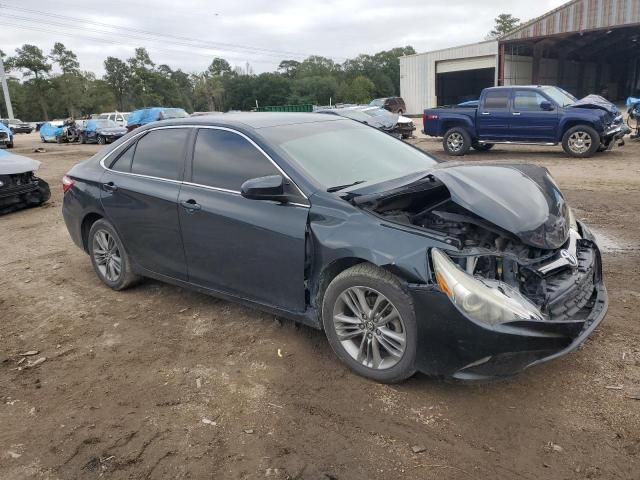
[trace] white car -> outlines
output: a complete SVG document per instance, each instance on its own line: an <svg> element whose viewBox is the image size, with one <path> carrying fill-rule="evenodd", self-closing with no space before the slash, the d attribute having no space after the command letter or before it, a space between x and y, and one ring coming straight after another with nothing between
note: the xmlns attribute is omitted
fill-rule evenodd
<svg viewBox="0 0 640 480"><path fill-rule="evenodd" d="M101 119L106 119L111 120L121 127L127 127L128 116L130 112L121 112L115 111L117 112L110 112L102 113L96 118Z"/></svg>

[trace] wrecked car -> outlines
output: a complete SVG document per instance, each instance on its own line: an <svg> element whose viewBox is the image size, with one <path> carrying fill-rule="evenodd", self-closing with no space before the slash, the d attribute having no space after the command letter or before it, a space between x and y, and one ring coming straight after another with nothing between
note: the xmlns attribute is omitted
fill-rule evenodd
<svg viewBox="0 0 640 480"><path fill-rule="evenodd" d="M139 127L156 121L178 118L187 118L189 115L184 109L180 108L154 107L148 107L142 109L136 110L128 114L126 126L127 130L130 131Z"/></svg>
<svg viewBox="0 0 640 480"><path fill-rule="evenodd" d="M4 146L8 149L14 148L14 134L4 123L0 122L0 146Z"/></svg>
<svg viewBox="0 0 640 480"><path fill-rule="evenodd" d="M24 208L39 206L47 201L50 197L50 191L48 183L34 175L40 166L40 162L29 158L13 154L5 150L0 150L0 214L4 214Z"/></svg>
<svg viewBox="0 0 640 480"><path fill-rule="evenodd" d="M320 108L314 111L317 113L335 115L351 119L378 129L399 138L408 138L412 135L415 128L411 119L399 115L393 114L379 107L348 106L350 107L334 107Z"/></svg>
<svg viewBox="0 0 640 480"><path fill-rule="evenodd" d="M488 379L510 375L567 353L578 347L602 321L608 308L598 245L587 226L577 220L546 168L518 163L442 163L416 148L379 131L338 116L307 113L240 113L158 122L133 131L92 158L73 167L63 179L63 217L72 240L87 253L99 280L114 290L123 290L145 276L251 306L323 330L335 354L356 373L381 382L399 382L417 372L464 380Z"/></svg>
<svg viewBox="0 0 640 480"><path fill-rule="evenodd" d="M84 144L89 143L97 143L101 145L113 142L123 136L127 133L127 129L118 125L118 124L111 120L104 119L83 120L79 128L80 143Z"/></svg>
<svg viewBox="0 0 640 480"><path fill-rule="evenodd" d="M557 86L514 86L510 87L494 87L483 89L477 108L470 106L443 107L425 110L423 116L424 134L443 138L443 148L446 154L454 156L465 155L472 148L478 151L488 151L496 144L518 144L561 145L568 156L579 158L588 158L600 151L611 150L616 144L623 146L623 137L631 131L624 123L622 114L617 107L602 97L593 94L579 100Z"/></svg>
<svg viewBox="0 0 640 480"><path fill-rule="evenodd" d="M62 141L64 130L64 121L53 121L51 122L47 122L42 125L39 130L40 139L44 143L53 142L58 143L62 143Z"/></svg>

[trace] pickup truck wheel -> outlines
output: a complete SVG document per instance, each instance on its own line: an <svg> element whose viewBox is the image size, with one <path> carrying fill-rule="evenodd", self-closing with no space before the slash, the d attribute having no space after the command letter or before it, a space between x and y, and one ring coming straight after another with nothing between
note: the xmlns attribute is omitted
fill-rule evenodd
<svg viewBox="0 0 640 480"><path fill-rule="evenodd" d="M467 154L471 146L472 142L469 134L464 128L458 127L453 127L446 132L443 139L443 147L446 154L454 156L461 156Z"/></svg>
<svg viewBox="0 0 640 480"><path fill-rule="evenodd" d="M600 146L600 137L594 129L586 125L577 125L567 130L564 135L562 141L562 145L565 152L569 155L576 158L585 158L592 157L597 151Z"/></svg>
<svg viewBox="0 0 640 480"><path fill-rule="evenodd" d="M491 143L479 143L475 142L472 144L472 148L477 151L487 151L493 148L495 144Z"/></svg>

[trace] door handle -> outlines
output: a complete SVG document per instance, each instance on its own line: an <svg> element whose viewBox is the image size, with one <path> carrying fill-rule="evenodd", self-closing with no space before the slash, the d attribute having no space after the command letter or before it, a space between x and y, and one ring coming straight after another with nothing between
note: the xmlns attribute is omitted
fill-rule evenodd
<svg viewBox="0 0 640 480"><path fill-rule="evenodd" d="M520 116L522 114L519 112L512 112L512 115L516 116Z"/></svg>
<svg viewBox="0 0 640 480"><path fill-rule="evenodd" d="M490 115L490 112L481 112L481 115Z"/></svg>
<svg viewBox="0 0 640 480"><path fill-rule="evenodd" d="M190 200L182 201L181 200L180 205L189 212L193 213L200 210L201 209L201 205L197 203L194 199L188 199Z"/></svg>
<svg viewBox="0 0 640 480"><path fill-rule="evenodd" d="M118 189L117 185L114 184L114 182L107 182L109 183L104 183L102 186L105 191L112 192L116 191Z"/></svg>

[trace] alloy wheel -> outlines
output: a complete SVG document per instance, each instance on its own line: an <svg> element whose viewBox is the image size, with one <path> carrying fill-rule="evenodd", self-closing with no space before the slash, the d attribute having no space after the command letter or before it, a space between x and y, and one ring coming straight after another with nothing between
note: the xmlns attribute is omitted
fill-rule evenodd
<svg viewBox="0 0 640 480"><path fill-rule="evenodd" d="M455 132L448 136L447 141L447 145L451 152L457 152L461 150L464 144L464 140L463 136L459 133Z"/></svg>
<svg viewBox="0 0 640 480"><path fill-rule="evenodd" d="M584 131L580 130L571 134L568 140L568 146L571 151L577 154L582 154L586 152L591 148L592 140L590 134Z"/></svg>
<svg viewBox="0 0 640 480"><path fill-rule="evenodd" d="M117 244L113 236L107 230L98 230L93 237L93 256L97 267L101 275L109 281L114 282L118 281L122 270L122 258Z"/></svg>
<svg viewBox="0 0 640 480"><path fill-rule="evenodd" d="M405 325L397 308L381 293L368 287L356 286L345 290L338 296L333 311L333 324L338 340L346 351L353 359L367 367L380 370L391 368L401 360L405 352L407 342Z"/></svg>

